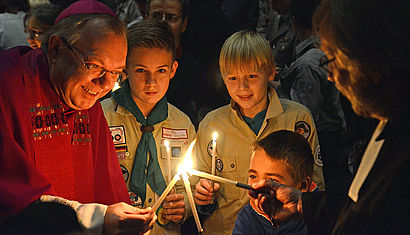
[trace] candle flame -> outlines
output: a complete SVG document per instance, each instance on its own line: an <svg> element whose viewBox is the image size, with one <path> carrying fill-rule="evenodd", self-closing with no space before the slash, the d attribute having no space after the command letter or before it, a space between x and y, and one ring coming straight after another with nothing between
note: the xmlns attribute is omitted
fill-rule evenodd
<svg viewBox="0 0 410 235"><path fill-rule="evenodd" d="M165 147L168 149L170 148L169 142L170 141L166 140L164 142Z"/></svg>
<svg viewBox="0 0 410 235"><path fill-rule="evenodd" d="M218 133L217 132L213 132L213 136L212 134L213 138L214 143L215 142L218 136Z"/></svg>
<svg viewBox="0 0 410 235"><path fill-rule="evenodd" d="M183 161L178 168L178 174L182 174L188 172L193 168L193 164L192 157L191 158L193 148L196 142L196 138L194 141L192 141L186 153Z"/></svg>

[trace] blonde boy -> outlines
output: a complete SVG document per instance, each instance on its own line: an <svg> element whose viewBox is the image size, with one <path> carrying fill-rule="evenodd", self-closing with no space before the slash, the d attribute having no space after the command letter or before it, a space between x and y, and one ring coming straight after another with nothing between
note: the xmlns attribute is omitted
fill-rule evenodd
<svg viewBox="0 0 410 235"><path fill-rule="evenodd" d="M170 80L175 74L178 64L175 60L175 47L172 33L167 25L161 22L144 21L135 24L130 28L127 36L128 40L127 70L128 78L120 89L113 92L112 97L102 102L104 113L110 128L117 154L133 205L142 208L152 206L165 188L167 183L171 180L167 172L171 167L171 178L175 174L177 166L189 144L195 137L195 129L187 116L175 107L167 102L165 95L169 85ZM177 184L176 193L168 195L162 207L157 211L158 221L150 234L180 234L180 229L179 223L183 222L188 212L184 188L182 184ZM167 153L164 142L169 141L171 166L167 165Z"/></svg>
<svg viewBox="0 0 410 235"><path fill-rule="evenodd" d="M283 129L300 132L307 139L313 152L318 153L319 149L316 130L310 113L303 105L287 100L279 99L274 90L268 86L269 81L273 80L275 72L275 66L272 53L268 43L261 35L250 31L240 31L229 37L225 42L221 50L219 61L222 77L232 99L230 104L210 112L199 125L195 164L196 169L211 172L211 148L212 134L215 130L218 134L217 145L217 159L216 163L217 175L233 180L247 182L250 158L254 142L263 138L272 132ZM196 186L195 200L199 207L199 211L209 215L204 222L204 234L231 234L233 229L235 220L239 212L249 201L246 191L227 185L220 185L215 183L212 190L209 180L201 179ZM323 187L323 178L320 159L316 153L314 181L318 183L319 187Z"/></svg>

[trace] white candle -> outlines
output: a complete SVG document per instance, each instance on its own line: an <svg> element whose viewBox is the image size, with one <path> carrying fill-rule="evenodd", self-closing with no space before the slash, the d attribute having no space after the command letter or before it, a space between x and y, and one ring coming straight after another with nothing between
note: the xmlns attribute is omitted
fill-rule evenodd
<svg viewBox="0 0 410 235"><path fill-rule="evenodd" d="M167 162L168 165L167 170L168 183L169 181L170 183L172 175L171 172L171 149L169 143L169 142L170 141L166 140L165 139L164 144L166 148Z"/></svg>
<svg viewBox="0 0 410 235"><path fill-rule="evenodd" d="M217 156L216 147L216 140L218 135L217 132L215 132L213 133L212 148L211 154L212 156L212 164L211 172L214 176L216 173L216 154Z"/></svg>
<svg viewBox="0 0 410 235"><path fill-rule="evenodd" d="M202 233L203 231L196 208L192 193L189 180L189 177L185 172L182 176L184 184L187 194L188 199L191 207L195 222L199 233Z"/></svg>
<svg viewBox="0 0 410 235"><path fill-rule="evenodd" d="M169 193L180 178L179 174L175 174L175 175L171 181L168 185L167 187L163 192L159 198L153 206L152 208L155 213L165 198Z"/></svg>
<svg viewBox="0 0 410 235"><path fill-rule="evenodd" d="M249 185L235 181L220 177L210 174L193 169L189 169L189 174L194 175L212 180L222 183L231 184L229 185L234 185L234 186L250 190L253 188Z"/></svg>

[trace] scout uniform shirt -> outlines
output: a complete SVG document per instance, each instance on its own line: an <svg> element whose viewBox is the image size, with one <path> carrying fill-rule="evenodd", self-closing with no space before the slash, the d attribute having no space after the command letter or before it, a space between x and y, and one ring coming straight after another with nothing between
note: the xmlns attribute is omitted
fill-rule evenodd
<svg viewBox="0 0 410 235"><path fill-rule="evenodd" d="M248 182L248 171L254 142L263 138L275 131L283 129L298 132L306 138L310 145L314 153L315 159L313 181L317 183L320 189L324 189L324 183L322 169L322 164L319 158L319 151L318 138L313 119L307 108L302 105L292 101L279 99L274 89L270 89L268 94L269 102L264 122L256 136L243 119L240 113L234 107L237 105L233 102L229 105L224 106L209 113L200 124L197 136L196 153L194 164L194 168L201 171L210 172L211 168L212 134L216 131L218 135L216 142L216 150L217 154L216 167L216 175L232 180L244 183ZM227 184L220 184L221 186L217 193L216 200L218 205L209 217L204 222L204 234L231 234L234 227L234 223L240 210L249 202L247 191Z"/></svg>
<svg viewBox="0 0 410 235"><path fill-rule="evenodd" d="M167 184L177 172L177 168L189 145L195 139L195 129L188 117L174 106L168 103L168 116L166 120L154 125L154 130L152 133L156 143L157 152L159 164ZM120 165L128 189L136 151L142 135L141 126L133 114L123 107L117 104L112 97L101 102L110 129ZM152 207L160 195L156 195L147 182L146 199L143 204L141 200L135 193L128 191L133 205L141 208ZM166 234L165 230L170 234L180 234L180 226L172 222L163 227L156 223L150 234ZM171 149L171 179L168 178L167 152L164 143L165 139L169 141L169 145ZM187 213L189 210L189 203L185 193L185 188L180 180L176 186L176 193L183 194Z"/></svg>

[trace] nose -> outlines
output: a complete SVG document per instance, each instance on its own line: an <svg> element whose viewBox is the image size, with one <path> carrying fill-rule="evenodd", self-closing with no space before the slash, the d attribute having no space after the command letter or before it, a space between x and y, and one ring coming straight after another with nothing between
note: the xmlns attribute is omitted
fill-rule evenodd
<svg viewBox="0 0 410 235"><path fill-rule="evenodd" d="M147 73L146 77L145 78L145 84L148 85L152 85L156 84L156 80L155 75L154 75L151 73Z"/></svg>
<svg viewBox="0 0 410 235"><path fill-rule="evenodd" d="M241 89L245 89L249 88L248 84L248 80L245 78L239 78L239 88Z"/></svg>

